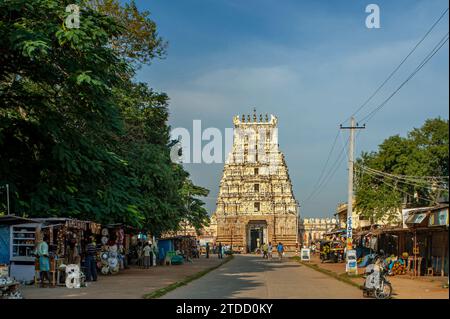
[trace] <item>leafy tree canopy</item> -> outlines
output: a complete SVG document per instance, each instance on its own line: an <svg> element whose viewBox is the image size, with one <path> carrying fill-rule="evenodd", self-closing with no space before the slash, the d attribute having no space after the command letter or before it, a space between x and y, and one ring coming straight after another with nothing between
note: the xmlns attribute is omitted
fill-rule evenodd
<svg viewBox="0 0 450 319"><path fill-rule="evenodd" d="M85 5L86 1L40 0L5 0L0 3L0 151L0 185L10 184L12 212L32 216L62 216L93 220L103 223L121 222L151 230L156 233L177 228L179 221L196 216L202 220L204 211L203 207L197 207L193 213L183 210L185 199L182 190L189 177L182 167L171 162L169 154L168 98L165 94L155 92L142 83L135 83L132 77L138 65L164 54L165 43L157 36L156 26L146 13L139 13L134 4L120 6L117 1L97 1L98 7ZM70 13L65 11L66 6L74 1L80 5L80 28L67 28L64 22ZM2 200L0 210L6 210Z"/></svg>
<svg viewBox="0 0 450 319"><path fill-rule="evenodd" d="M406 205L412 207L432 205L437 203L439 199L448 195L449 155L448 151L449 143L449 121L438 118L427 120L421 128L416 128L409 132L406 137L394 136L387 138L379 147L377 152L363 153L356 163L356 195L357 209L360 214L373 220L389 222L399 218L399 210ZM382 172L387 174L377 173Z"/></svg>

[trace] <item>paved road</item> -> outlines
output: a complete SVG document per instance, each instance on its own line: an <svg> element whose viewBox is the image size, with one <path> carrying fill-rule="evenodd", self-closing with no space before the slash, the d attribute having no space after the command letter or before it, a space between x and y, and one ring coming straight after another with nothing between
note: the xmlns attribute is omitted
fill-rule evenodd
<svg viewBox="0 0 450 319"><path fill-rule="evenodd" d="M245 298L302 299L351 299L362 298L362 292L357 288L347 284L295 262L287 260L279 261L275 259L271 261L263 260L260 256L248 255L235 255L234 259L219 268L196 280L167 294L161 298L170 299L176 298L183 299L195 299L206 298L210 299L231 298Z"/></svg>
<svg viewBox="0 0 450 319"><path fill-rule="evenodd" d="M148 293L167 286L206 269L216 266L222 261L217 258L214 254L208 260L204 257L195 260L191 263L185 263L181 265L150 267L150 269L143 269L134 267L122 271L116 275L99 275L97 282L89 283L87 288L71 289L65 287L51 288L37 288L33 286L21 286L20 290L26 299L58 299L62 298L67 299L135 299L142 298L144 294Z"/></svg>

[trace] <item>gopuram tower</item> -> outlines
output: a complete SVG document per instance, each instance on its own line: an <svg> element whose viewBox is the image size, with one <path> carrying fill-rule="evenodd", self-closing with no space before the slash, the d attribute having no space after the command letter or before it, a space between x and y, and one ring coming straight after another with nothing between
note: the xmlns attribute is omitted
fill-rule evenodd
<svg viewBox="0 0 450 319"><path fill-rule="evenodd" d="M216 242L231 246L234 252L252 252L265 243L271 242L274 248L279 241L283 243L286 251L295 251L298 240L298 204L293 195L292 186L283 154L278 149L278 136L277 119L274 115L257 116L255 109L253 116L233 117L234 129L233 146L225 164L219 190L215 215L217 222L217 237Z"/></svg>

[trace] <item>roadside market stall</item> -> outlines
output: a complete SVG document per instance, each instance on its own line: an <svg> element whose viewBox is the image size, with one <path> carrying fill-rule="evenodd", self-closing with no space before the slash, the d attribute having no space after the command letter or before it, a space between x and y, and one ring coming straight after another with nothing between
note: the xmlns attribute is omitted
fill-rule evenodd
<svg viewBox="0 0 450 319"><path fill-rule="evenodd" d="M168 262L171 264L177 264L181 263L185 260L187 261L191 261L194 255L197 248L197 241L195 236L179 236L167 237L158 239L157 243L159 250L159 258L166 263Z"/></svg>
<svg viewBox="0 0 450 319"><path fill-rule="evenodd" d="M116 274L121 270L127 268L129 264L139 259L139 245L142 241L143 237L139 236L140 232L134 228L121 223L117 223L115 224L109 224L102 227L100 240L101 244L99 255L98 269L100 269L102 274L106 275L111 274Z"/></svg>
<svg viewBox="0 0 450 319"><path fill-rule="evenodd" d="M36 233L36 242L45 237L48 237L48 246L50 263L51 285L65 285L66 273L66 265L77 265L82 272L86 272L84 265L84 258L86 254L86 247L90 237L94 237L98 236L101 226L95 222L72 219L55 217L56 218L34 218L41 223ZM36 258L35 267L35 284L38 283L39 264Z"/></svg>
<svg viewBox="0 0 450 319"><path fill-rule="evenodd" d="M23 279L22 275L27 275L22 272L27 267L21 267L20 263L22 258L26 264L28 256L27 254L32 252L29 248L34 246L34 239L29 236L34 235L33 220L13 215L6 215L4 216L0 216L0 298L13 299L21 299L22 297L20 290L20 283ZM26 228L18 228L27 224L32 231L29 233L19 232L19 229L28 229ZM16 266L15 262L19 263L18 267ZM28 242L32 242L29 247ZM29 265L33 265L32 261ZM22 238L21 234L25 235Z"/></svg>
<svg viewBox="0 0 450 319"><path fill-rule="evenodd" d="M357 249L361 247L370 249L370 253L360 257L358 267L364 266L370 262L370 256L374 253L385 255L385 263L387 266L387 270L390 275L399 275L408 274L414 276L421 276L425 275L432 276L439 275L448 277L448 203L442 203L436 206L408 209L404 217L403 227L380 227L376 229L364 232L358 232L356 241L358 245Z"/></svg>

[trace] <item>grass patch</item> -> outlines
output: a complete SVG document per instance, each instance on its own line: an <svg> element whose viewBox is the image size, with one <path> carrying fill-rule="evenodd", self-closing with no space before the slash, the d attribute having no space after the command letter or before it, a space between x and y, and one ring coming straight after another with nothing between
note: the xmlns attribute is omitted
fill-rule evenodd
<svg viewBox="0 0 450 319"><path fill-rule="evenodd" d="M300 263L301 263L301 259L300 256L292 256L294 257L289 257L290 260L296 261Z"/></svg>
<svg viewBox="0 0 450 319"><path fill-rule="evenodd" d="M154 291L150 293L143 295L144 299L156 299L161 297L169 292L174 290L182 286L186 285L190 282L197 279L218 268L234 258L234 255L230 255L224 259L224 261L217 265L194 274L186 277L182 280L171 284L167 286Z"/></svg>
<svg viewBox="0 0 450 319"><path fill-rule="evenodd" d="M338 274L334 272L327 269L322 268L317 264L305 262L301 261L300 258L297 258L293 257L292 259L297 261L298 262L302 265L304 265L317 271L323 273L340 281L344 282L360 289L364 288L363 287L363 286L351 280L351 278L355 278L362 277L362 275L350 276L346 273Z"/></svg>

